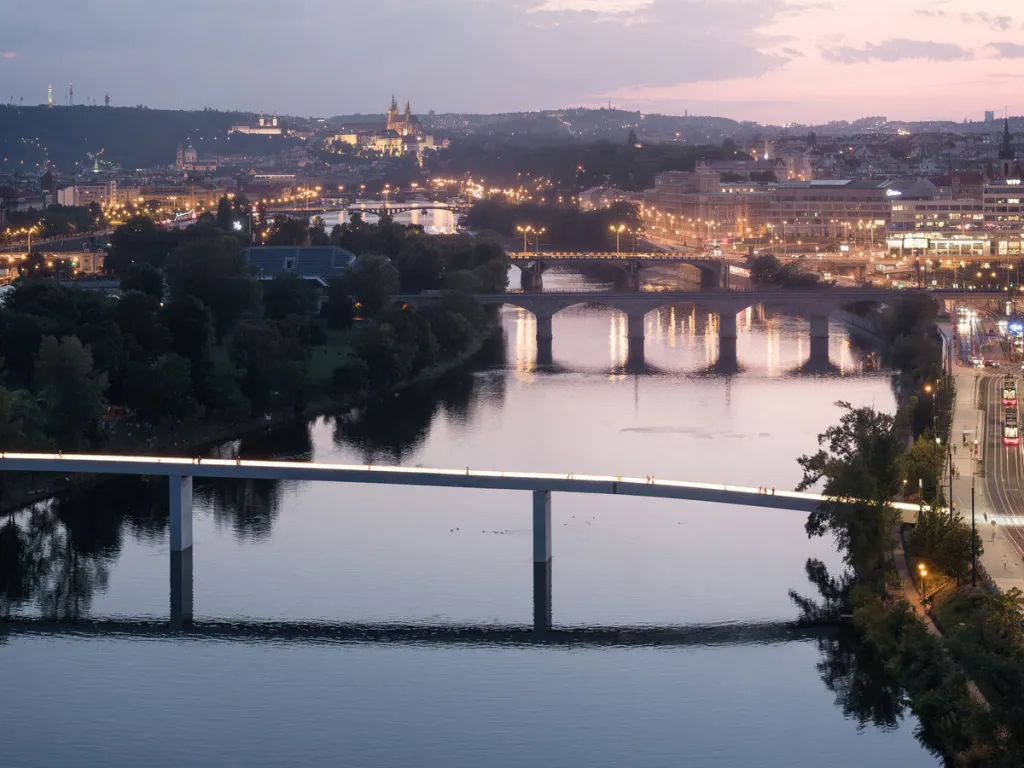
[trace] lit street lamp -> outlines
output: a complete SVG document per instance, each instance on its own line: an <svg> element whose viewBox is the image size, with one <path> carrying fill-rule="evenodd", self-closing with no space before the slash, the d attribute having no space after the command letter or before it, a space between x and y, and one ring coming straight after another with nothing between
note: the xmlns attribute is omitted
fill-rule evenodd
<svg viewBox="0 0 1024 768"><path fill-rule="evenodd" d="M627 230L625 225L621 224L617 226L613 225L609 228L611 232L615 233L616 237L616 255L619 255L620 251L620 239L621 233Z"/></svg>

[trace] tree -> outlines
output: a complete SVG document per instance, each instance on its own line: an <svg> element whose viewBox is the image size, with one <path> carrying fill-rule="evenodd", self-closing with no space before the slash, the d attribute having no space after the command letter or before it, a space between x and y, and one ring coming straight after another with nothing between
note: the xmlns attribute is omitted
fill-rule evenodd
<svg viewBox="0 0 1024 768"><path fill-rule="evenodd" d="M798 458L804 474L797 489L803 491L823 481L822 493L829 498L810 514L806 527L809 536L834 535L845 559L861 579L872 581L879 577L890 545L891 531L898 517L890 503L901 487L903 472L903 443L893 417L868 408L853 408L849 403L838 402L844 412L839 423L818 436L819 445L824 446L816 453Z"/></svg>
<svg viewBox="0 0 1024 768"><path fill-rule="evenodd" d="M636 134L634 130L630 130L627 140L627 146L630 148L637 148L639 142Z"/></svg>
<svg viewBox="0 0 1024 768"><path fill-rule="evenodd" d="M136 360L148 363L165 352L169 341L169 335L159 313L159 305L150 297L138 291L129 291L122 296L114 311L114 318L123 335L130 336L134 343L133 356Z"/></svg>
<svg viewBox="0 0 1024 768"><path fill-rule="evenodd" d="M103 404L102 398L107 386L106 376L94 372L92 352L75 337L66 337L59 341L54 336L45 336L42 341L36 365L36 376L38 389L47 402L49 414L48 432L62 445L69 448L79 446L88 430L93 427L102 410Z"/></svg>
<svg viewBox="0 0 1024 768"><path fill-rule="evenodd" d="M218 356L209 363L198 391L200 401L216 414L225 418L233 420L243 418L249 414L251 405L241 389L243 374L231 361Z"/></svg>
<svg viewBox="0 0 1024 768"><path fill-rule="evenodd" d="M159 423L171 418L182 419L195 411L190 361L179 355L171 353L162 357L152 365L134 365L127 374L125 384L125 403L137 412L140 418L150 423Z"/></svg>
<svg viewBox="0 0 1024 768"><path fill-rule="evenodd" d="M306 223L298 219L286 218L276 222L271 231L267 244L273 246L303 246L309 244L309 232Z"/></svg>
<svg viewBox="0 0 1024 768"><path fill-rule="evenodd" d="M404 293L418 293L425 290L435 290L440 288L445 271L445 263L441 248L434 242L423 240L416 240L400 252L396 258L395 265L399 272L400 289Z"/></svg>
<svg viewBox="0 0 1024 768"><path fill-rule="evenodd" d="M292 273L283 273L271 280L263 283L263 301L265 314L268 319L279 320L288 315L298 315L304 317L312 315L316 311L317 296L316 289L311 283Z"/></svg>
<svg viewBox="0 0 1024 768"><path fill-rule="evenodd" d="M43 433L44 421L42 414L38 407L30 398L0 386L0 444L9 450L27 450L45 445L45 437Z"/></svg>
<svg viewBox="0 0 1024 768"><path fill-rule="evenodd" d="M216 216L216 223L217 227L227 232L233 231L234 215L233 207L230 199L225 195L219 200Z"/></svg>
<svg viewBox="0 0 1024 768"><path fill-rule="evenodd" d="M970 575L972 563L971 527L960 517L952 517L943 509L926 509L921 511L910 537L910 546L915 557L923 559L932 567L952 578L959 584ZM983 550L983 543L980 535L974 533L974 545L979 556Z"/></svg>
<svg viewBox="0 0 1024 768"><path fill-rule="evenodd" d="M941 490L940 485L944 464L946 457L944 447L933 439L919 436L907 452L904 463L909 490L915 491L922 485L925 501L939 502Z"/></svg>
<svg viewBox="0 0 1024 768"><path fill-rule="evenodd" d="M187 295L180 299L173 301L163 309L163 318L170 336L170 350L195 364L206 356L213 336L212 319L210 312L200 299L191 295Z"/></svg>
<svg viewBox="0 0 1024 768"><path fill-rule="evenodd" d="M196 231L176 248L168 261L167 275L173 301L188 295L195 296L211 309L217 338L221 339L233 325L245 315L259 315L260 289L254 278L245 272L245 258L237 239L214 228L193 227Z"/></svg>
<svg viewBox="0 0 1024 768"><path fill-rule="evenodd" d="M411 375L415 351L411 346L401 343L393 326L379 324L375 322L367 322L360 325L352 340L353 354L364 362L366 369L366 381L371 392L379 397L389 392L399 383Z"/></svg>
<svg viewBox="0 0 1024 768"><path fill-rule="evenodd" d="M121 281L120 288L122 292L139 291L159 302L163 300L164 286L164 277L160 270L145 262L131 264Z"/></svg>
<svg viewBox="0 0 1024 768"><path fill-rule="evenodd" d="M388 259L382 256L368 254L359 257L354 264L346 270L346 277L360 313L364 317L373 317L392 301L392 297L399 292L398 272Z"/></svg>
<svg viewBox="0 0 1024 768"><path fill-rule="evenodd" d="M327 292L328 296L327 303L321 308L329 328L338 329L345 329L351 326L354 318L354 302L349 281L346 277L333 277L329 279Z"/></svg>

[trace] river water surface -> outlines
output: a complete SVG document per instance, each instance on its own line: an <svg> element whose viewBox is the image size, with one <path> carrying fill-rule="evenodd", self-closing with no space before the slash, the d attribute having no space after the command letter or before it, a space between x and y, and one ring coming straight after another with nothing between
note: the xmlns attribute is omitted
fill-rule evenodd
<svg viewBox="0 0 1024 768"><path fill-rule="evenodd" d="M533 608L529 497L526 493L371 486L197 483L194 564L195 620L290 625L287 635L216 638L100 632L0 631L0 711L5 735L0 762L4 766L350 765L355 766L794 766L935 765L914 739L912 716L883 728L860 724L842 691L851 684L849 658L827 637L729 637L728 625L754 626L796 618L788 589L814 594L802 568L810 556L841 568L830 541L806 539L803 514L673 501L557 495L553 499L552 620L560 627L726 625L722 641L676 646L552 645L449 641L452 632L388 641L388 626L460 627L531 624ZM805 321L758 307L739 317L738 374L725 378L711 374L717 351L713 314L678 305L647 316L646 372L625 373L625 319L598 307L577 307L555 316L552 366L537 369L532 318L511 306L501 312L505 342L477 367L429 392L392 401L355 419L329 419L225 447L224 451L331 461L637 475L792 488L800 478L796 457L815 449L815 436L838 418L837 400L891 409L894 403L887 373L865 370L864 356L839 325L831 328L832 377L800 374L810 346ZM123 482L18 519L43 555L30 575L5 564L6 611L15 616L163 620L168 610L168 544L163 486ZM363 623L384 635L384 641L301 639L298 628ZM554 273L548 286L582 282Z"/></svg>

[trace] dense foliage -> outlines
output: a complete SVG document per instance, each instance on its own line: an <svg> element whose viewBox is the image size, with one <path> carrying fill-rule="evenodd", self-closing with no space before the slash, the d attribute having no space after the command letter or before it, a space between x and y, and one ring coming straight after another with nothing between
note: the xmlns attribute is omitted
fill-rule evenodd
<svg viewBox="0 0 1024 768"><path fill-rule="evenodd" d="M636 206L629 203L618 203L609 208L592 211L581 211L575 207L530 204L512 205L495 200L476 202L467 215L467 226L478 231L492 231L523 246L523 234L518 228L531 227L534 231L543 230L541 235L526 233L526 250L541 249L588 251L614 251L617 245L616 236L611 230L612 226L623 226L632 231L622 233L618 242L622 252L629 252L640 238L633 235L640 226Z"/></svg>
<svg viewBox="0 0 1024 768"><path fill-rule="evenodd" d="M349 403L383 396L428 368L460 357L479 340L490 324L482 308L464 289L503 290L507 276L507 261L501 247L464 238L437 238L386 221L379 225L357 223L337 229L332 238L362 254L320 297L316 285L287 272L270 281L259 281L247 266L242 241L225 215L226 230L207 220L180 233L160 231L144 218L132 219L114 234L110 268L122 277L122 295L116 298L48 281L18 281L0 308L0 349L4 350L0 397L0 438L6 447L87 448L115 438L135 424L172 425L187 422L234 421L268 413L303 414L312 403ZM392 297L401 290L415 291L445 288L440 305L422 314L394 305ZM273 234L297 227L281 222Z"/></svg>
<svg viewBox="0 0 1024 768"><path fill-rule="evenodd" d="M458 178L468 175L485 180L489 186L516 187L539 181L548 189L578 189L605 184L610 184L626 190L638 191L652 187L656 174L671 170L693 171L700 160L732 159L737 156L730 147L698 146L673 143L659 143L638 147L625 142L598 141L586 142L552 137L542 140L531 137L474 136L458 140L451 147L432 158L428 168L432 174Z"/></svg>
<svg viewBox="0 0 1024 768"><path fill-rule="evenodd" d="M142 107L98 107L85 105L55 109L0 105L0 160L5 158L10 170L36 169L36 176L42 175L47 162L53 163L61 172L68 173L92 167L91 154L129 169L151 167L173 163L177 145L185 141L191 142L201 154L252 154L276 151L296 142L280 137L266 137L227 133L232 125L253 122L252 114L211 110L191 111L159 110Z"/></svg>

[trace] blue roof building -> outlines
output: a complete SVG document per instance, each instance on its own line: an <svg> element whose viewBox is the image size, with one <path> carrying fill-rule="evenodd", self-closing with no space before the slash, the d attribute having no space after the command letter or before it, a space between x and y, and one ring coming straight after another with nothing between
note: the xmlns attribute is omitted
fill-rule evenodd
<svg viewBox="0 0 1024 768"><path fill-rule="evenodd" d="M244 250L247 264L254 268L255 276L261 280L270 280L282 274L291 273L308 280L313 280L325 287L331 277L340 276L356 259L355 255L349 251L335 246L253 246Z"/></svg>

